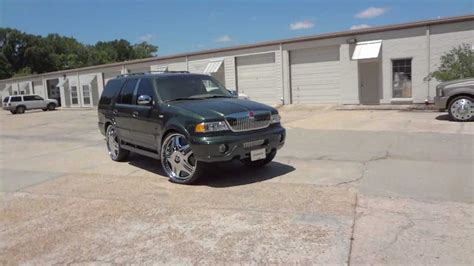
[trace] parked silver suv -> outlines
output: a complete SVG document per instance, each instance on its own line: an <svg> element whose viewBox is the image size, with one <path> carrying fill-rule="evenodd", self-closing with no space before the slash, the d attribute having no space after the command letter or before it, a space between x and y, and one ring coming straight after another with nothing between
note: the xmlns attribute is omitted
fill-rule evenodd
<svg viewBox="0 0 474 266"><path fill-rule="evenodd" d="M13 114L21 114L25 112L25 110L40 109L44 111L50 110L54 110L58 105L57 100L51 99L44 99L37 95L12 95L4 98L3 103L3 109L9 111Z"/></svg>

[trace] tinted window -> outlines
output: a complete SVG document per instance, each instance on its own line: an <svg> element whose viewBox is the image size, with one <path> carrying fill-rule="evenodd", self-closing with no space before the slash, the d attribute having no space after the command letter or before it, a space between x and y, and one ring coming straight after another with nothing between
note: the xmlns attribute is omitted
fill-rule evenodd
<svg viewBox="0 0 474 266"><path fill-rule="evenodd" d="M10 102L20 102L21 101L21 97L19 96L14 96L13 98L12 96Z"/></svg>
<svg viewBox="0 0 474 266"><path fill-rule="evenodd" d="M138 79L130 79L132 80L128 80L121 92L117 100L117 103L126 104L132 104L133 94L135 87L137 83Z"/></svg>
<svg viewBox="0 0 474 266"><path fill-rule="evenodd" d="M114 96L116 95L117 91L119 91L123 84L123 80L114 79L108 81L102 93L99 103L101 105L110 105Z"/></svg>
<svg viewBox="0 0 474 266"><path fill-rule="evenodd" d="M150 79L141 79L139 85L137 92L137 98L142 95L146 95L151 97L154 102L155 99L155 93L153 85Z"/></svg>
<svg viewBox="0 0 474 266"><path fill-rule="evenodd" d="M24 97L24 101L34 101L35 99L35 97L33 96L24 96L23 99Z"/></svg>
<svg viewBox="0 0 474 266"><path fill-rule="evenodd" d="M5 97L3 101L4 102L8 102L9 97Z"/></svg>
<svg viewBox="0 0 474 266"><path fill-rule="evenodd" d="M34 95L35 100L42 100L40 101L45 100L43 98L37 95Z"/></svg>
<svg viewBox="0 0 474 266"><path fill-rule="evenodd" d="M157 79L157 87L159 95L163 101L168 101L180 98L195 98L216 96L229 97L233 96L221 85L212 78L208 76L192 75L185 76L184 75L161 77Z"/></svg>

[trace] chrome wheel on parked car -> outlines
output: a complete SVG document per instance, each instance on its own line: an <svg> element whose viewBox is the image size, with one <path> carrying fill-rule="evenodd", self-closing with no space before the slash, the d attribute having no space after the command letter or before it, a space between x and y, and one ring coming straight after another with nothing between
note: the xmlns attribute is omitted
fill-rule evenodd
<svg viewBox="0 0 474 266"><path fill-rule="evenodd" d="M198 170L200 170L199 162L195 158L194 154L188 141L184 135L177 133L173 133L168 135L163 142L161 152L161 160L163 168L166 173L172 182L187 184L192 183L198 176Z"/></svg>
<svg viewBox="0 0 474 266"><path fill-rule="evenodd" d="M467 96L461 96L452 100L449 106L448 110L450 115L452 119L459 121L467 121L473 118L473 99Z"/></svg>
<svg viewBox="0 0 474 266"><path fill-rule="evenodd" d="M129 151L122 149L119 142L116 128L112 125L111 125L107 127L106 136L106 143L108 151L109 154L112 160L117 161L121 161L125 159L126 159L129 154Z"/></svg>

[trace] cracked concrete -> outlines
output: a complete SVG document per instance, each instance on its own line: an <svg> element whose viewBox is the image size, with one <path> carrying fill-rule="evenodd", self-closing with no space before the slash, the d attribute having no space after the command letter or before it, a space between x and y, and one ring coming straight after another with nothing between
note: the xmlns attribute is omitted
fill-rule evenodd
<svg viewBox="0 0 474 266"><path fill-rule="evenodd" d="M473 158L473 123L461 124L436 119L439 114L386 111L337 111L325 109L307 110L282 110L283 120L288 129L287 144L268 167L257 170L244 169L238 162L213 165L196 186L180 186L168 183L157 161L136 155L127 163L113 163L107 157L102 136L97 132L95 110L83 111L33 112L20 116L1 113L0 130L0 264L29 263L33 264L80 263L240 264L469 264L473 263Z"/></svg>

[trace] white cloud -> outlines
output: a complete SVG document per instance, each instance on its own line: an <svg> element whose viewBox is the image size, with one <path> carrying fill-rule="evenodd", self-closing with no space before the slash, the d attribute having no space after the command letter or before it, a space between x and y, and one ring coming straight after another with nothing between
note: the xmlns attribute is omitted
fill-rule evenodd
<svg viewBox="0 0 474 266"><path fill-rule="evenodd" d="M355 15L356 18L369 19L377 17L382 15L388 11L388 9L386 8L372 7L370 7L366 9L362 11L361 11Z"/></svg>
<svg viewBox="0 0 474 266"><path fill-rule="evenodd" d="M291 30L295 30L308 29L314 27L314 23L308 20L303 20L305 21L298 21L290 24L289 26Z"/></svg>
<svg viewBox="0 0 474 266"><path fill-rule="evenodd" d="M369 28L372 26L365 24L360 24L358 25L354 25L350 27L350 30L355 30Z"/></svg>
<svg viewBox="0 0 474 266"><path fill-rule="evenodd" d="M224 42L228 42L232 41L232 38L228 35L225 35L221 36L215 39L215 42L224 43Z"/></svg>
<svg viewBox="0 0 474 266"><path fill-rule="evenodd" d="M144 42L148 42L152 41L155 37L153 34L147 34L143 35L138 38L140 40L138 41Z"/></svg>

